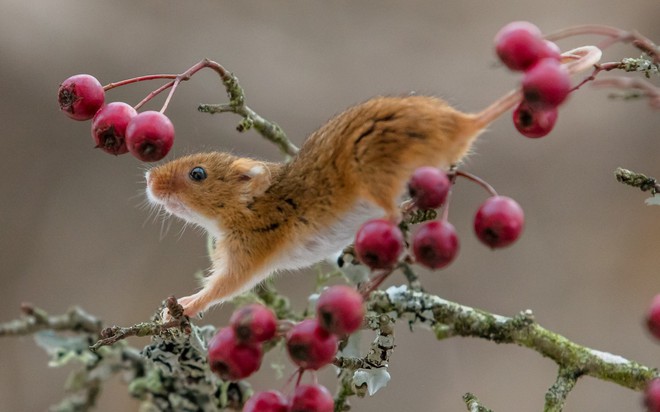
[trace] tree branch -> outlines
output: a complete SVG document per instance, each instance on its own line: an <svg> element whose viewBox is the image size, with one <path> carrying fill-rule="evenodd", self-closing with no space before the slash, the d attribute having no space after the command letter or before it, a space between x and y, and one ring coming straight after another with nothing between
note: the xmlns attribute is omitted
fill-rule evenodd
<svg viewBox="0 0 660 412"><path fill-rule="evenodd" d="M60 315L50 315L44 310L27 303L25 303L20 306L25 317L15 320L0 325L0 337L5 336L29 335L39 331L44 330L85 332L96 335L100 334L103 322L78 307L73 307L64 314Z"/></svg>
<svg viewBox="0 0 660 412"><path fill-rule="evenodd" d="M153 336L160 335L172 328L178 328L188 335L192 329L188 317L183 314L183 309L174 296L170 296L165 301L165 306L172 317L170 321L164 323L159 320L150 322L142 322L129 327L121 327L115 326L106 328L101 331L101 339L89 348L93 352L98 350L101 346L111 345L130 336Z"/></svg>
<svg viewBox="0 0 660 412"><path fill-rule="evenodd" d="M200 104L197 109L201 112L213 114L219 113L230 112L237 114L243 117L237 128L240 133L253 127L264 137L277 145L283 154L289 158L295 156L299 149L289 140L281 127L275 123L267 120L259 115L247 105L244 91L240 85L237 77L232 73L225 70L220 64L213 62L209 62L214 64L213 69L218 72L226 89L230 102L227 104Z"/></svg>
<svg viewBox="0 0 660 412"><path fill-rule="evenodd" d="M426 322L433 326L440 324L450 327L453 331L450 336L478 337L500 343L510 343L529 348L554 361L565 371L579 371L580 375L586 375L612 382L637 391L642 391L650 380L660 376L657 370L606 352L602 352L579 345L558 334L544 328L534 321L531 311L525 311L513 318L493 314L445 300L437 296L410 290L404 286L390 288L386 291L373 291L368 302L368 309L378 313L396 313L401 317L412 318L411 322Z"/></svg>

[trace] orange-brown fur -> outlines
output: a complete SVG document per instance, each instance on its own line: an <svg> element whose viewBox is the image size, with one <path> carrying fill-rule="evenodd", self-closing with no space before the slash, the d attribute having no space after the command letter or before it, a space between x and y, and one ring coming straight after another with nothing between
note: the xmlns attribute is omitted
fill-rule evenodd
<svg viewBox="0 0 660 412"><path fill-rule="evenodd" d="M378 97L349 109L329 121L307 139L296 157L287 164L270 163L219 153L203 153L184 157L154 168L147 174L151 199L162 203L164 198L177 199L167 209L185 219L204 226L216 239L215 251L212 256L214 267L202 290L193 295L180 299L186 314L192 316L206 309L214 303L243 291L267 276L271 267L278 270L278 260L284 253L306 242L313 243L314 237L329 229L364 201L379 207L386 218L399 220L397 203L412 172L420 166L450 167L464 157L480 130L473 115L460 113L438 98L419 96L403 97ZM204 167L209 176L201 182L192 181L188 175L193 167Z"/></svg>

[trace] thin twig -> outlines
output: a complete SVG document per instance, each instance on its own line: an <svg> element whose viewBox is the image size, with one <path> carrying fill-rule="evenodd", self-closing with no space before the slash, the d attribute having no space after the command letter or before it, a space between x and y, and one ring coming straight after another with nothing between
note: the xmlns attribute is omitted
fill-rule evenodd
<svg viewBox="0 0 660 412"><path fill-rule="evenodd" d="M550 387L545 396L544 412L561 412L563 408L568 395L574 387L577 382L577 380L582 374L582 372L560 367L559 369L557 378L554 384Z"/></svg>
<svg viewBox="0 0 660 412"><path fill-rule="evenodd" d="M0 325L0 337L5 336L29 335L42 330L67 331L83 332L95 335L100 334L102 327L101 321L78 307L74 307L68 310L65 314L59 315L50 315L44 310L27 303L23 303L21 307L24 317L20 319L8 322Z"/></svg>
<svg viewBox="0 0 660 412"><path fill-rule="evenodd" d="M159 335L172 328L178 328L186 333L190 333L191 329L190 323L188 317L183 314L183 308L177 301L175 297L171 296L166 299L165 304L172 319L167 322L163 323L159 321L149 322L144 322L128 327L121 327L115 326L103 329L101 333L102 338L89 348L94 352L103 346L111 345L130 336L150 336Z"/></svg>
<svg viewBox="0 0 660 412"><path fill-rule="evenodd" d="M654 195L660 192L660 184L654 177L649 177L641 173L635 172L620 167L615 170L615 176L617 181L630 186L639 188L642 192L650 191Z"/></svg>
<svg viewBox="0 0 660 412"><path fill-rule="evenodd" d="M468 412L493 412L493 411L481 405L480 401L476 396L471 393L467 393L463 395L463 400L467 406Z"/></svg>

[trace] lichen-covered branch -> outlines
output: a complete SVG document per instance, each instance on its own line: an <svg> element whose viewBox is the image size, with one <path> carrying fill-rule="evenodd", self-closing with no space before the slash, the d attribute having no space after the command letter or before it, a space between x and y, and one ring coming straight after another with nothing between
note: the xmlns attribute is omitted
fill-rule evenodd
<svg viewBox="0 0 660 412"><path fill-rule="evenodd" d="M480 401L476 396L471 393L467 393L463 395L463 400L467 406L468 412L494 412L489 409L481 405Z"/></svg>
<svg viewBox="0 0 660 412"><path fill-rule="evenodd" d="M525 311L517 316L511 318L493 314L445 300L437 296L417 291L410 290L405 286L390 288L386 291L374 291L369 299L368 309L377 313L395 313L400 317L408 318L410 322L424 322L433 327L438 323L452 330L447 336L478 337L500 343L510 343L529 348L554 361L565 371L575 371L577 376L586 375L612 382L637 391L643 390L649 381L660 376L657 370L606 352L602 352L579 345L558 334L544 328L535 322L531 311Z"/></svg>
<svg viewBox="0 0 660 412"><path fill-rule="evenodd" d="M165 301L165 306L173 319L163 323L160 319L150 322L142 322L132 326L126 327L115 326L106 328L101 331L101 339L89 348L93 351L97 351L101 346L111 345L130 336L150 336L161 335L165 332L173 328L178 328L186 333L190 333L191 327L189 320L183 313L183 309L174 296L170 296Z"/></svg>
<svg viewBox="0 0 660 412"><path fill-rule="evenodd" d="M0 337L7 336L28 335L43 330L84 332L98 335L101 331L102 325L101 321L84 311L78 307L74 307L68 310L65 314L59 315L50 315L44 310L27 303L21 304L21 310L24 315L21 319L14 320L0 325Z"/></svg>
<svg viewBox="0 0 660 412"><path fill-rule="evenodd" d="M388 383L389 375L387 369L394 347L394 320L387 314L372 314L367 315L367 324L369 328L377 332L377 337L372 341L368 354L363 357L353 357L339 356L334 360L333 364L341 369L339 376L339 385L335 399L334 412L340 412L348 409L348 397L356 395L363 398L367 393L373 394Z"/></svg>
<svg viewBox="0 0 660 412"><path fill-rule="evenodd" d="M577 379L582 375L581 371L560 367L557 378L554 384L550 387L545 396L545 401L544 412L562 412L567 397L577 382Z"/></svg>
<svg viewBox="0 0 660 412"><path fill-rule="evenodd" d="M237 114L243 117L237 128L240 133L253 127L264 137L278 146L282 153L289 158L294 156L298 152L298 148L290 141L281 127L275 123L264 118L258 114L247 105L244 90L240 85L237 77L232 73L226 70L218 63L212 62L216 65L213 67L219 74L226 89L229 99L229 104L200 104L197 109L201 112L213 114L229 112Z"/></svg>
<svg viewBox="0 0 660 412"><path fill-rule="evenodd" d="M655 178L647 176L641 173L635 172L620 167L615 170L615 176L617 181L630 186L639 188L642 192L650 191L654 195L660 192L660 185Z"/></svg>

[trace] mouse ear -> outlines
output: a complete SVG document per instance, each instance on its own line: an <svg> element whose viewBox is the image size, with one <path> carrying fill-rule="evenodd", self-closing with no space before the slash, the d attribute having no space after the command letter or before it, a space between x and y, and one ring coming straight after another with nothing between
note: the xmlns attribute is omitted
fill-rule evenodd
<svg viewBox="0 0 660 412"><path fill-rule="evenodd" d="M266 164L260 161L249 159L239 159L235 161L234 165L239 173L239 179L245 183L245 194L251 197L260 196L271 185L271 174L269 169Z"/></svg>

